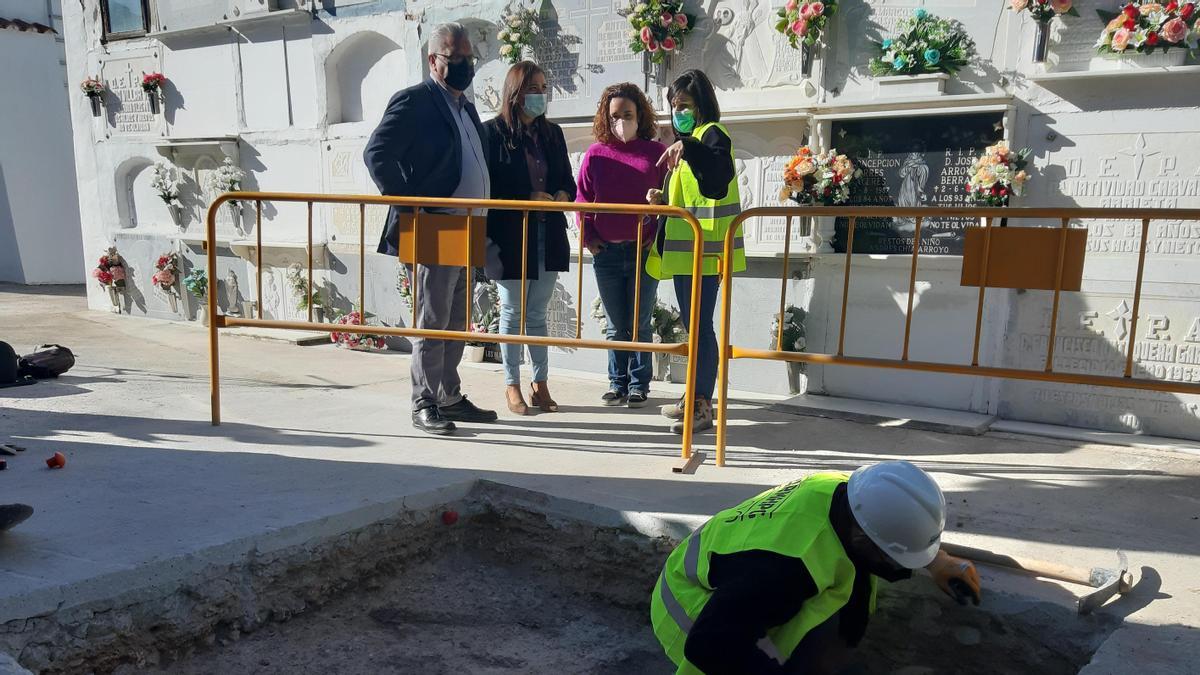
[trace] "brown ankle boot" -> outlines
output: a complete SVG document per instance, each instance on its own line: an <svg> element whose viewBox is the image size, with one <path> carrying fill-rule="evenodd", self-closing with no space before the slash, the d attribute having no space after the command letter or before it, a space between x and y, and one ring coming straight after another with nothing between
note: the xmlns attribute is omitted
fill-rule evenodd
<svg viewBox="0 0 1200 675"><path fill-rule="evenodd" d="M510 385L506 387L506 397L508 409L514 414L523 416L528 414L528 407L522 395L521 390L519 385Z"/></svg>

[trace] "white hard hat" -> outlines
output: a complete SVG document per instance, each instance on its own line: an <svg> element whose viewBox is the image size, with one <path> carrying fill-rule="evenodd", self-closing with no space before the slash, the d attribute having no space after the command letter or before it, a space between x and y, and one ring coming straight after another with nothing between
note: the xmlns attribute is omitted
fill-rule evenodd
<svg viewBox="0 0 1200 675"><path fill-rule="evenodd" d="M872 541L897 564L909 569L921 568L931 563L940 547L940 537L945 524L946 503L943 493L929 474L907 461L887 461L857 469L849 479L848 497L851 510L859 526Z"/></svg>

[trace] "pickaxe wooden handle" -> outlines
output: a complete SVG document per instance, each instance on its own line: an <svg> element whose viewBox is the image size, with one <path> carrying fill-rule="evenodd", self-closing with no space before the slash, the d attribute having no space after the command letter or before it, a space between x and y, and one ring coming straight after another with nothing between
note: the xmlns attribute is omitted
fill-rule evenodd
<svg viewBox="0 0 1200 675"><path fill-rule="evenodd" d="M986 550L943 542L942 549L948 554L988 565L1000 567L1033 576L1058 580L1099 589L1079 599L1078 609L1081 614L1088 613L1099 607L1109 598L1118 593L1128 593L1132 588L1132 576L1129 572L1124 554L1119 552L1120 569L1115 570L1100 568L1082 568L1044 561L1000 554Z"/></svg>

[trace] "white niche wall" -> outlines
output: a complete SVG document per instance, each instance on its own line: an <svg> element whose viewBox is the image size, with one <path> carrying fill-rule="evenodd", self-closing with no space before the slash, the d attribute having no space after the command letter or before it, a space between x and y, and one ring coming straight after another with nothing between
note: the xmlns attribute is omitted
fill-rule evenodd
<svg viewBox="0 0 1200 675"><path fill-rule="evenodd" d="M330 127L338 126L348 131L360 125L373 128L378 122L390 98L408 78L404 49L392 38L374 31L361 31L350 35L334 48L327 59L325 67L327 100L327 121Z"/></svg>
<svg viewBox="0 0 1200 675"><path fill-rule="evenodd" d="M127 160L120 165L115 175L115 187L120 229L159 230L169 230L175 227L169 208L158 195L152 186L154 160L146 157L136 157Z"/></svg>

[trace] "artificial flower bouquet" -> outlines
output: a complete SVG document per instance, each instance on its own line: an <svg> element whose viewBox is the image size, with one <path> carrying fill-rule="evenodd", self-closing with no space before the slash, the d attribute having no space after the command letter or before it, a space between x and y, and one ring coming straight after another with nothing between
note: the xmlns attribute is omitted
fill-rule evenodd
<svg viewBox="0 0 1200 675"><path fill-rule="evenodd" d="M631 26L630 41L630 48L633 53L648 52L653 63L663 63L667 55L673 53L682 47L684 37L694 29L695 17L684 12L682 0L651 0L646 2L640 2L623 11Z"/></svg>
<svg viewBox="0 0 1200 675"><path fill-rule="evenodd" d="M899 23L897 34L876 44L880 54L869 61L870 72L876 76L901 75L913 75L942 72L952 75L968 64L975 53L975 44L959 24L936 16L921 8L917 8L912 15Z"/></svg>
<svg viewBox="0 0 1200 675"><path fill-rule="evenodd" d="M1027 164L1030 152L1028 148L1015 152L1009 149L1006 143L1001 141L985 149L984 154L975 160L970 167L970 176L966 188L971 199L978 204L990 206L1007 206L1012 195L1020 196L1028 179L1028 175L1024 169Z"/></svg>
<svg viewBox="0 0 1200 675"><path fill-rule="evenodd" d="M828 206L844 203L849 200L851 185L862 173L845 154L839 154L835 148L819 154L807 146L801 147L785 168L783 177L784 183L780 196L781 200L791 200L804 205L820 204Z"/></svg>

